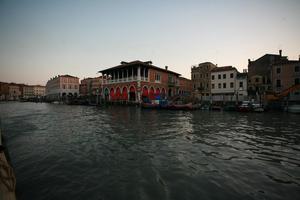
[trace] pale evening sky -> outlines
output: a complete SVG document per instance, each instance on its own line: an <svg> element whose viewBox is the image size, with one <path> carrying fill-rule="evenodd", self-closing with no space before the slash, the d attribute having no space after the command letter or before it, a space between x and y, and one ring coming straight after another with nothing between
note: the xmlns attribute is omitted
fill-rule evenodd
<svg viewBox="0 0 300 200"><path fill-rule="evenodd" d="M122 61L140 60L144 61L151 60L154 65L161 67L168 65L170 70L177 72L190 79L190 65L208 61L215 63L219 66L232 65L241 70L247 67L247 58L255 59L267 53L278 53L279 48L291 59L297 59L300 52L300 0L254 0L250 1L238 0L214 0L208 1L194 0L145 0L135 1L131 0L109 1L93 0L87 1L69 0L26 0L22 1L8 0L0 0L0 81L33 84L45 84L49 78L59 74L70 74L80 78L97 76L97 71L117 65Z"/></svg>

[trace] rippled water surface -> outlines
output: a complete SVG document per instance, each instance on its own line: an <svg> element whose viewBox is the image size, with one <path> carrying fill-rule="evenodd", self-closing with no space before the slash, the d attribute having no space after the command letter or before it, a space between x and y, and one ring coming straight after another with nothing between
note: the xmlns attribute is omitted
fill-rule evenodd
<svg viewBox="0 0 300 200"><path fill-rule="evenodd" d="M282 113L246 114L225 112L187 111L166 111L144 110L134 107L113 107L105 108L78 106L55 105L38 103L0 103L1 127L9 150L11 162L15 170L17 181L17 193L20 199L128 199L132 200L149 199L176 199L180 200L191 199L296 199L300 197L300 115Z"/></svg>

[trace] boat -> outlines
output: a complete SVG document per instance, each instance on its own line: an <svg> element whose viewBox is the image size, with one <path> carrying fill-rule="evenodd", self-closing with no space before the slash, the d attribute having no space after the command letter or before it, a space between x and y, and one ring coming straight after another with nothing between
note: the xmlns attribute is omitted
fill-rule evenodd
<svg viewBox="0 0 300 200"><path fill-rule="evenodd" d="M192 110L194 109L192 103L187 103L189 104L171 104L167 106L166 105L166 109L173 110Z"/></svg>
<svg viewBox="0 0 300 200"><path fill-rule="evenodd" d="M213 105L212 107L211 105L211 110L216 111L222 111L222 107L221 106Z"/></svg>
<svg viewBox="0 0 300 200"><path fill-rule="evenodd" d="M291 113L295 113L300 114L300 105L292 105L288 107L287 111Z"/></svg>
<svg viewBox="0 0 300 200"><path fill-rule="evenodd" d="M264 112L265 111L262 105L260 104L254 104L253 102L252 107L252 111L255 112Z"/></svg>
<svg viewBox="0 0 300 200"><path fill-rule="evenodd" d="M141 106L142 108L151 109L156 109L160 108L160 105L155 103L147 103L143 102L142 104L141 102Z"/></svg>
<svg viewBox="0 0 300 200"><path fill-rule="evenodd" d="M250 112L252 109L251 102L249 101L243 101L241 105L239 106L238 107L238 111L241 112Z"/></svg>

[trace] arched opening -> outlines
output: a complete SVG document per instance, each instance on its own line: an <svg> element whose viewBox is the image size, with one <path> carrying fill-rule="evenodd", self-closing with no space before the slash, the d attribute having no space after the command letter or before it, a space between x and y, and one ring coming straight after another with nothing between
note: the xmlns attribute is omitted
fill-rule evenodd
<svg viewBox="0 0 300 200"><path fill-rule="evenodd" d="M171 87L168 91L168 96L171 97L172 95L172 91Z"/></svg>
<svg viewBox="0 0 300 200"><path fill-rule="evenodd" d="M111 88L110 91L110 100L114 100L115 99L114 88Z"/></svg>
<svg viewBox="0 0 300 200"><path fill-rule="evenodd" d="M123 87L122 92L122 100L128 101L128 96L127 87Z"/></svg>
<svg viewBox="0 0 300 200"><path fill-rule="evenodd" d="M154 91L153 87L151 87L149 93L149 99L152 100L155 98L154 95Z"/></svg>
<svg viewBox="0 0 300 200"><path fill-rule="evenodd" d="M166 89L162 88L161 95L162 98L165 98L166 94L165 90Z"/></svg>
<svg viewBox="0 0 300 200"><path fill-rule="evenodd" d="M135 89L132 85L130 88L129 96L129 100L131 101L135 101L136 99L136 94Z"/></svg>
<svg viewBox="0 0 300 200"><path fill-rule="evenodd" d="M159 99L158 100L161 98L160 93L160 89L158 88L156 88L155 93L155 99Z"/></svg>
<svg viewBox="0 0 300 200"><path fill-rule="evenodd" d="M121 92L119 87L117 87L115 95L115 99L118 100L120 100L121 96Z"/></svg>
<svg viewBox="0 0 300 200"><path fill-rule="evenodd" d="M149 101L148 96L149 95L148 92L148 88L145 86L144 85L142 92L142 101L144 102L148 102Z"/></svg>
<svg viewBox="0 0 300 200"><path fill-rule="evenodd" d="M104 97L107 102L109 99L109 92L108 88L105 88L104 93Z"/></svg>

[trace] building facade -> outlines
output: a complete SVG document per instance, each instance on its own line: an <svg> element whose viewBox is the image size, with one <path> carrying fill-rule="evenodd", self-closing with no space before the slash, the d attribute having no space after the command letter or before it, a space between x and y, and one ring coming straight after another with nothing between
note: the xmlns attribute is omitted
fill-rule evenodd
<svg viewBox="0 0 300 200"><path fill-rule="evenodd" d="M276 93L280 93L289 88L295 85L296 85L300 84L300 59L297 61L292 61L292 60L280 62L277 63L272 65L272 76L273 91ZM290 101L300 101L300 91L298 90L290 93L289 98Z"/></svg>
<svg viewBox="0 0 300 200"><path fill-rule="evenodd" d="M252 62L249 58L248 61L248 93L251 98L258 100L258 98L263 98L264 93L268 91L272 91L272 80L271 76L272 66L274 64L281 61L287 61L287 57L286 56L282 56L282 52L280 49L278 55L274 54L266 54L263 56Z"/></svg>
<svg viewBox="0 0 300 200"><path fill-rule="evenodd" d="M81 81L79 88L79 92L81 96L84 96L97 95L97 91L99 95L101 91L101 86L103 83L104 80L105 83L105 77L102 81L102 76L98 76L100 77L90 78L86 78L82 80Z"/></svg>
<svg viewBox="0 0 300 200"><path fill-rule="evenodd" d="M231 66L227 66L223 67L218 67L211 70L211 100L215 102L236 101L236 78L238 73L237 69Z"/></svg>
<svg viewBox="0 0 300 200"><path fill-rule="evenodd" d="M192 81L189 79L183 77L179 77L178 79L179 83L179 89L178 94L180 95L189 96L191 95L193 90Z"/></svg>
<svg viewBox="0 0 300 200"><path fill-rule="evenodd" d="M68 97L75 97L79 95L79 78L77 77L72 76L68 75L59 75L53 78L52 78L47 82L45 91L46 97L47 99L52 100L59 100L64 99Z"/></svg>
<svg viewBox="0 0 300 200"><path fill-rule="evenodd" d="M8 83L8 100L19 100L22 94L21 89L20 91L20 87L19 85L14 83L10 83L9 85Z"/></svg>
<svg viewBox="0 0 300 200"><path fill-rule="evenodd" d="M0 100L8 100L9 92L8 86L9 84L4 82L0 82Z"/></svg>
<svg viewBox="0 0 300 200"><path fill-rule="evenodd" d="M235 83L236 81L235 85L236 101L238 101L239 102L248 100L248 89L247 85L248 79L248 74L245 70L243 73L237 73Z"/></svg>
<svg viewBox="0 0 300 200"><path fill-rule="evenodd" d="M173 96L177 94L180 88L179 82L179 78L180 74L168 70L168 67L165 67L165 69L154 66L151 61L143 62L138 60L131 62L124 62L122 61L120 65L107 69L100 71L103 77L107 77L107 81L102 85L103 91L102 95L105 100L112 101L123 101L140 102L146 98L153 100L159 98L165 98Z"/></svg>
<svg viewBox="0 0 300 200"><path fill-rule="evenodd" d="M210 62L205 62L192 67L191 70L192 84L193 90L197 97L200 98L201 95L202 100L204 97L208 98L211 94L211 70L217 67L217 66Z"/></svg>

